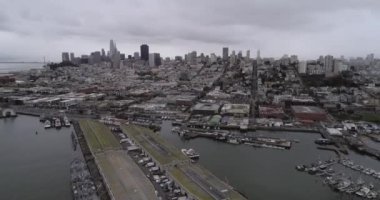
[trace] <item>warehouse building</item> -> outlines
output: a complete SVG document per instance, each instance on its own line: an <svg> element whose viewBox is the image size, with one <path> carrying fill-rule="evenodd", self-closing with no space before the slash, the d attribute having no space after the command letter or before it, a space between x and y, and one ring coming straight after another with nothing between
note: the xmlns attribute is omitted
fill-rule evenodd
<svg viewBox="0 0 380 200"><path fill-rule="evenodd" d="M302 121L322 121L326 120L327 116L326 112L322 109L318 107L314 106L292 106L291 108L292 112L295 117L296 118Z"/></svg>

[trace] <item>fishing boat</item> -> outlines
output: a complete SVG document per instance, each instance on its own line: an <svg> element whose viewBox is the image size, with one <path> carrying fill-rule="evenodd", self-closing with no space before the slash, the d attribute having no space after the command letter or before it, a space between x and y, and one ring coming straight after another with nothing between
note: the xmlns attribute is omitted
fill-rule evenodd
<svg viewBox="0 0 380 200"><path fill-rule="evenodd" d="M64 123L64 126L69 127L71 126L69 125L71 125L69 120L66 115L65 117L64 115L63 119Z"/></svg>
<svg viewBox="0 0 380 200"><path fill-rule="evenodd" d="M189 158L194 160L199 159L200 155L197 153L192 149L181 149L182 153Z"/></svg>
<svg viewBox="0 0 380 200"><path fill-rule="evenodd" d="M59 118L55 118L54 120L55 128L59 128L57 129L61 128L62 124L61 125L61 120Z"/></svg>
<svg viewBox="0 0 380 200"><path fill-rule="evenodd" d="M51 124L50 120L46 120L44 124L44 128L46 129L51 128Z"/></svg>

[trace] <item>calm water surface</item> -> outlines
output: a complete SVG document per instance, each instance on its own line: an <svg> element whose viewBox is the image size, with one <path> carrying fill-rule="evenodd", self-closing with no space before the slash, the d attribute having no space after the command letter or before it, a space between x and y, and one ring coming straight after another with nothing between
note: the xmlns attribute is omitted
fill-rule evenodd
<svg viewBox="0 0 380 200"><path fill-rule="evenodd" d="M301 142L293 144L291 150L281 150L261 148L255 148L245 145L232 145L201 138L188 141L183 140L176 134L170 133L171 127L170 122L164 122L161 133L164 137L179 148L194 148L201 156L199 162L213 173L230 184L235 188L244 194L250 199L259 200L269 200L288 199L290 200L301 199L315 200L352 199L347 196L343 196L333 191L327 186L322 183L322 179L317 176L313 176L306 173L296 171L295 166L299 164L309 164L319 159L324 160L336 157L334 153L317 149L314 140L320 137L318 134L306 133L288 133L258 132L253 134L281 138L297 139ZM380 171L380 162L369 157L350 152L349 157L356 162ZM360 177L367 181L375 184L379 188L379 181L366 175L362 175L346 168L340 165L335 165L334 169L341 171L350 176L355 180Z"/></svg>
<svg viewBox="0 0 380 200"><path fill-rule="evenodd" d="M59 130L53 129L44 129L43 124L39 122L40 118L20 115L16 118L0 119L0 199L13 200L46 200L50 199L63 200L72 199L70 187L70 173L69 171L70 163L74 157L80 156L79 150L73 151L70 135L73 129L71 128L63 128Z"/></svg>
<svg viewBox="0 0 380 200"><path fill-rule="evenodd" d="M43 67L43 63L0 63L0 73L5 73L19 71L23 71L33 69L38 69Z"/></svg>
<svg viewBox="0 0 380 200"><path fill-rule="evenodd" d="M320 135L307 133L282 133L258 132L252 134L300 140L300 143L294 144L291 150L257 149L244 145L232 145L201 138L188 141L181 140L178 135L170 133L171 127L170 122L164 122L161 133L168 140L179 148L193 148L201 154L200 163L221 179L227 182L251 199L259 200L298 199L318 200L323 199L329 200L338 199L353 199L334 192L328 187L322 184L322 179L318 177L296 171L295 166L299 164L308 164L319 159L323 160L336 157L334 153L317 149L314 140ZM70 135L73 128L51 129L46 130L36 117L25 116L21 115L13 119L0 119L0 189L1 199L14 200L28 200L53 199L62 200L71 199L69 166L72 158L80 156L80 152L73 152ZM369 157L350 152L349 157L357 163L380 171L380 162ZM360 177L366 181L374 183L376 188L380 188L379 180L367 176L337 165L333 168L350 176L355 180Z"/></svg>

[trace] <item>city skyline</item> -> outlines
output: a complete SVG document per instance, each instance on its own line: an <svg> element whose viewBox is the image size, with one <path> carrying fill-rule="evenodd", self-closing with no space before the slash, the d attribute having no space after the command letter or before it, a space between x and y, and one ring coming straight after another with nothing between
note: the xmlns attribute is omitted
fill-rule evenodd
<svg viewBox="0 0 380 200"><path fill-rule="evenodd" d="M214 53L221 55L220 48L227 46L232 50L248 50L255 51L260 49L263 57L280 57L285 54L296 54L302 59L313 59L320 55L332 55L336 57L343 55L350 57L364 56L370 53L380 54L376 44L380 41L377 36L380 32L377 20L379 18L380 2L370 1L321 1L317 4L313 1L296 1L292 2L270 1L239 1L236 7L227 1L212 1L200 2L168 1L155 2L149 1L116 1L50 2L39 0L32 4L21 1L9 3L0 3L4 11L0 15L0 42L5 50L0 53L0 61L21 61L25 60L36 61L46 59L52 61L60 61L60 52L75 50L75 54L84 54L107 46L107 41L111 38L118 42L118 47L121 51L131 55L144 43L149 44L154 52L158 52L163 56L175 57L194 50L208 54ZM59 8L63 12L56 12Z"/></svg>

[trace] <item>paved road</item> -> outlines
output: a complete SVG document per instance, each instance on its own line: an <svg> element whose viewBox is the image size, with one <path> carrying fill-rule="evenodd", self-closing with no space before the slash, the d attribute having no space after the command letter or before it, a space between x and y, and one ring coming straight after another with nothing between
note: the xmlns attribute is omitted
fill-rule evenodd
<svg viewBox="0 0 380 200"><path fill-rule="evenodd" d="M121 150L119 151L112 150L97 154L96 158L107 183L107 185L111 187L111 192L116 200L122 199L135 200L152 200L157 199L154 188L152 184L147 178L137 165L126 153L127 152Z"/></svg>

